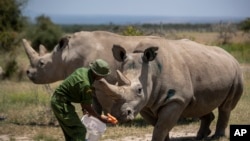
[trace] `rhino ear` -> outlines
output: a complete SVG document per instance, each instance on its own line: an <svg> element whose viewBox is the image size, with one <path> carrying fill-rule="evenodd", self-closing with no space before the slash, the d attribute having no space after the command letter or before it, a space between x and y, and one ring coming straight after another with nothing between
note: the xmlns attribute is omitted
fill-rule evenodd
<svg viewBox="0 0 250 141"><path fill-rule="evenodd" d="M61 38L58 44L59 49L63 49L64 48L68 45L69 39L70 38L66 36L66 37Z"/></svg>
<svg viewBox="0 0 250 141"><path fill-rule="evenodd" d="M126 50L122 47L119 45L113 45L112 51L113 53L114 58L118 61L123 62L126 58Z"/></svg>
<svg viewBox="0 0 250 141"><path fill-rule="evenodd" d="M157 55L157 52L156 51L160 48L156 47L151 47L147 48L144 52L143 59L143 61L148 62L154 60Z"/></svg>

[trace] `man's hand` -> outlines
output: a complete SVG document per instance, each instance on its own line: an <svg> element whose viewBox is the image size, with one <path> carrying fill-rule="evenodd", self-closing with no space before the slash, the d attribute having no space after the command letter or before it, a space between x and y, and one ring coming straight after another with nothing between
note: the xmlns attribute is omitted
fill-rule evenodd
<svg viewBox="0 0 250 141"><path fill-rule="evenodd" d="M112 116L108 113L106 117L106 115L101 115L102 120L100 121L103 121L105 123L110 123L114 125L118 123L117 119L116 118Z"/></svg>
<svg viewBox="0 0 250 141"><path fill-rule="evenodd" d="M117 119L110 114L108 112L107 116L103 115L100 115L95 112L90 104L81 104L82 108L83 114L88 114L89 116L93 116L105 123L109 123L114 124L114 125L118 123Z"/></svg>

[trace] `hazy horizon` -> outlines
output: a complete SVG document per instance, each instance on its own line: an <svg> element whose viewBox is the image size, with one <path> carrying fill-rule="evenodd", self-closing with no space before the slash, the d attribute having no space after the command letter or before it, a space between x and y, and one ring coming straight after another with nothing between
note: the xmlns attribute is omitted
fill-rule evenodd
<svg viewBox="0 0 250 141"><path fill-rule="evenodd" d="M194 24L201 24L212 23L227 22L231 22L236 23L234 22L239 22L245 19L244 17L197 17L193 16L193 17L189 16L189 17L185 16L181 17L182 16L152 16L144 15L146 16L130 15L79 15L67 15L53 14L49 16L54 23L59 24L112 24L123 24L121 25L128 24L161 24L159 23L166 24L187 24L185 23ZM35 16L31 17L30 17L32 22L36 21L35 20Z"/></svg>

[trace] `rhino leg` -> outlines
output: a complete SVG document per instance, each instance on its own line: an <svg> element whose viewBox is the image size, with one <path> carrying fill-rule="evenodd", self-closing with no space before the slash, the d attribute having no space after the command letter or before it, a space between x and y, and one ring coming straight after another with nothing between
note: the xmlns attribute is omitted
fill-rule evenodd
<svg viewBox="0 0 250 141"><path fill-rule="evenodd" d="M185 107L185 104L178 100L172 100L174 101L170 102L163 107L161 109L158 113L158 118L157 122L154 127L152 139L152 141L164 141L169 140L169 133L171 129L175 126L177 122L180 117L181 114Z"/></svg>
<svg viewBox="0 0 250 141"><path fill-rule="evenodd" d="M201 117L200 116L201 123L199 131L198 131L196 139L200 140L208 136L211 132L210 128L209 127L211 123L214 119L215 117L213 113L211 111L210 113L205 115Z"/></svg>
<svg viewBox="0 0 250 141"><path fill-rule="evenodd" d="M169 133L165 138L165 140L163 141L170 141Z"/></svg>
<svg viewBox="0 0 250 141"><path fill-rule="evenodd" d="M219 108L219 112L218 119L216 126L216 129L215 134L211 137L214 139L215 139L225 136L225 130L228 124L229 119L231 111L230 110L226 111L228 110L225 111Z"/></svg>
<svg viewBox="0 0 250 141"><path fill-rule="evenodd" d="M241 74L240 74L235 78L235 82L232 86L227 98L224 102L218 109L218 121L217 121L215 134L213 136L214 139L224 136L225 136L225 130L228 124L229 119L232 109L234 109L240 98L243 92L243 79Z"/></svg>
<svg viewBox="0 0 250 141"><path fill-rule="evenodd" d="M144 120L150 124L154 126L155 126L155 125L157 121L156 117L155 119L153 115L153 113L149 110L151 109L142 109L144 110L140 111L140 113Z"/></svg>

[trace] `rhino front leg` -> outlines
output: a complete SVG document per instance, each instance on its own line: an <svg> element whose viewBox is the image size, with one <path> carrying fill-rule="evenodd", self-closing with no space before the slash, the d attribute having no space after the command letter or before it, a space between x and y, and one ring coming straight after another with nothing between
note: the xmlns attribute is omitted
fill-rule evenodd
<svg viewBox="0 0 250 141"><path fill-rule="evenodd" d="M144 120L150 124L154 126L155 126L155 125L157 121L157 120L154 116L150 109L145 110L145 109L140 112L140 113ZM169 134L166 135L168 136L166 136L164 141L169 141Z"/></svg>
<svg viewBox="0 0 250 141"><path fill-rule="evenodd" d="M200 140L208 136L211 132L210 128L209 127L211 123L214 119L215 117L213 113L211 111L209 114L205 115L200 118L201 122L200 128L197 134L197 135L196 139Z"/></svg>
<svg viewBox="0 0 250 141"><path fill-rule="evenodd" d="M152 141L168 141L169 139L169 133L170 131L176 124L185 106L180 102L173 101L162 107L158 114L158 119L153 131Z"/></svg>
<svg viewBox="0 0 250 141"><path fill-rule="evenodd" d="M146 108L141 111L140 112L141 115L145 121L154 126L155 126L155 125L157 121L156 117L154 117L154 116L150 109L148 108Z"/></svg>

